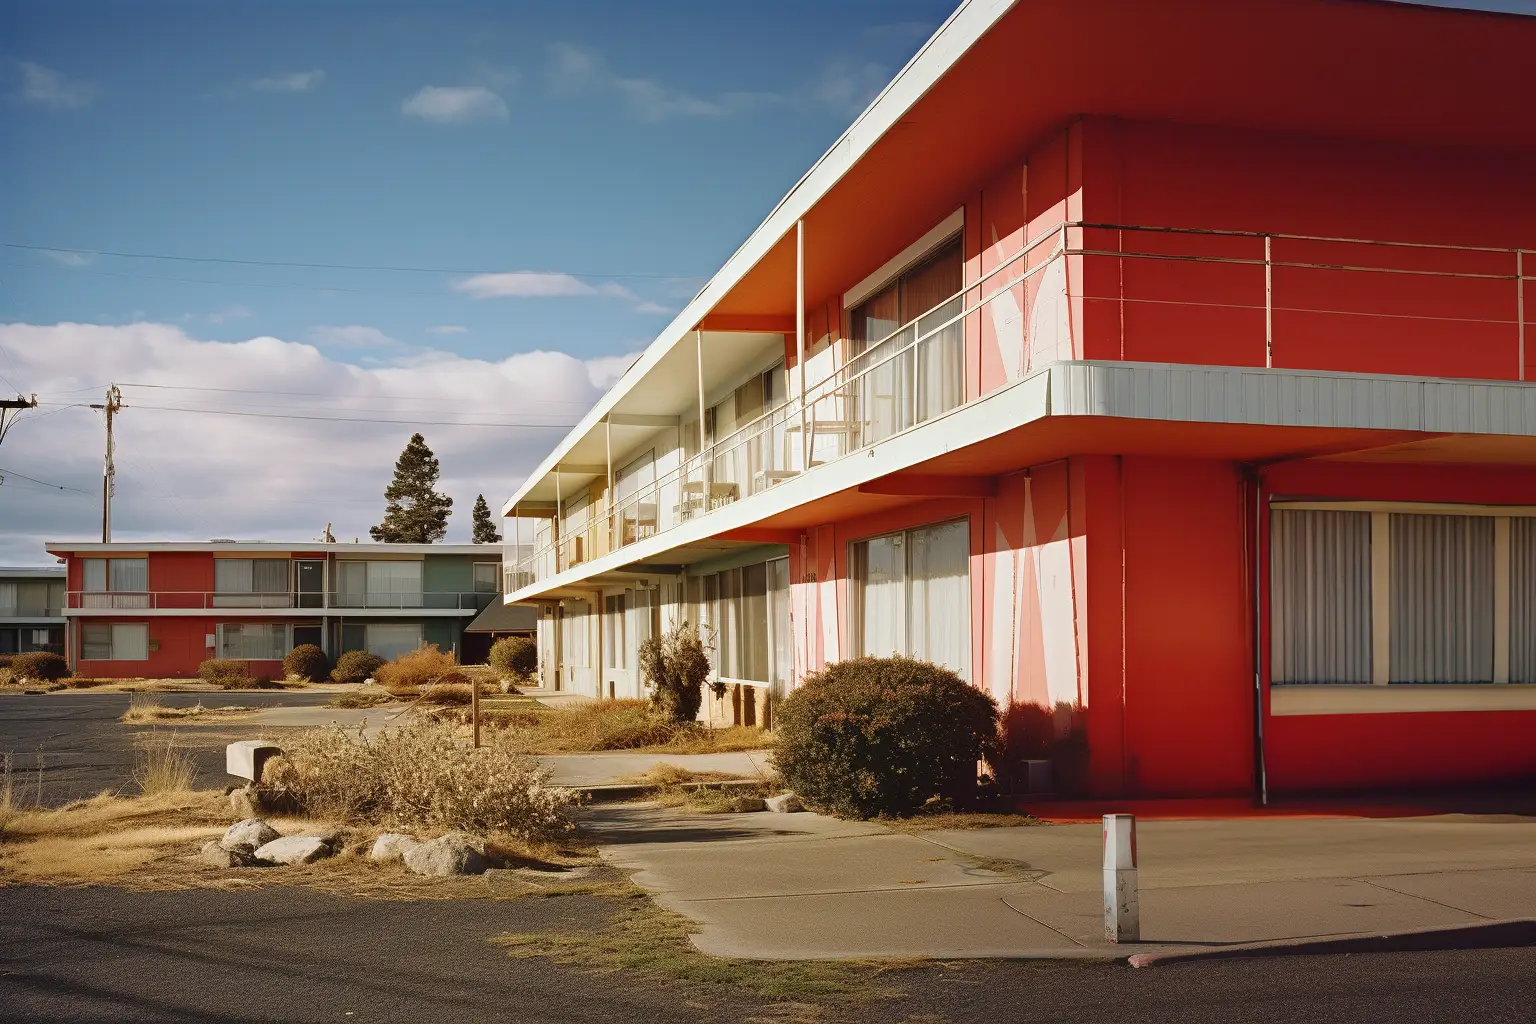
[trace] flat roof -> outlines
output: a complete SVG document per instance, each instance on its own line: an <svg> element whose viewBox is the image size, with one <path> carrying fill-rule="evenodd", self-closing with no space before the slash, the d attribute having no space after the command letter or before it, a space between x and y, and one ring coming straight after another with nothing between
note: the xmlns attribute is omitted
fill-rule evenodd
<svg viewBox="0 0 1536 1024"><path fill-rule="evenodd" d="M0 566L0 578L7 577L56 577L63 578L66 574L66 567L62 565L52 565L50 566L34 566L12 567Z"/></svg>
<svg viewBox="0 0 1536 1024"><path fill-rule="evenodd" d="M501 544L450 544L446 543L410 544L273 541L194 542L174 541L68 542L46 542L45 547L50 552L64 554L110 554L116 552L204 552L271 553L282 552L412 554L465 555L484 555L486 561L501 561Z"/></svg>

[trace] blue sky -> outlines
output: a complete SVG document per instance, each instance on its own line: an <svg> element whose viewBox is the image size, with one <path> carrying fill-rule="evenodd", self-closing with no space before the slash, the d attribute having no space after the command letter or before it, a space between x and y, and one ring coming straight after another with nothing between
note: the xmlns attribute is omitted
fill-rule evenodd
<svg viewBox="0 0 1536 1024"><path fill-rule="evenodd" d="M329 523L344 540L378 522L393 460L417 428L442 459L442 486L456 501L448 539L468 540L470 506L479 492L497 506L734 249L951 11L951 0L482 3L5 0L0 6L0 389L37 393L42 406L19 417L0 447L0 565L45 563L44 541L97 537L103 438L101 414L88 408L110 381L122 385L114 539L313 539ZM1536 0L1458 4L1536 13ZM69 250L220 258L229 262L137 258ZM435 272L340 269L335 264L424 268Z"/></svg>
<svg viewBox="0 0 1536 1024"><path fill-rule="evenodd" d="M595 291L559 299L475 298L486 291L453 291L464 276L249 267L100 257L81 267L77 257L13 249L0 251L0 321L193 321L229 338L265 333L370 355L363 331L333 338L318 327L371 327L397 342L490 356L554 345L579 355L618 354L645 343L725 257L948 13L948 0L872 0L840 3L287 4L137 3L8 3L0 17L7 102L0 106L0 136L10 140L0 171L0 241L47 246L277 261L648 276L581 278ZM581 291L575 284L534 280L506 286Z"/></svg>

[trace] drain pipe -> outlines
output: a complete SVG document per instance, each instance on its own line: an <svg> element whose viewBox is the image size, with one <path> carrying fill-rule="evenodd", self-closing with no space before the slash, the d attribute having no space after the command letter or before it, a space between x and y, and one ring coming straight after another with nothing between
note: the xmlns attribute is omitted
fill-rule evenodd
<svg viewBox="0 0 1536 1024"><path fill-rule="evenodd" d="M1260 805L1268 806L1267 768L1265 752L1264 711L1262 683L1262 653L1261 588L1262 574L1261 535L1263 500L1261 479L1257 467L1248 466L1245 474L1252 482L1253 521L1251 570L1253 582L1251 599L1252 611L1251 636L1253 680L1255 759L1256 780Z"/></svg>

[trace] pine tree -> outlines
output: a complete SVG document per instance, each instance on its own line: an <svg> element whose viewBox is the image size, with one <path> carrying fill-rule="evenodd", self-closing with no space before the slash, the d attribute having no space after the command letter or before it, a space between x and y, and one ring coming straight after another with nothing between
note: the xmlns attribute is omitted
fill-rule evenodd
<svg viewBox="0 0 1536 1024"><path fill-rule="evenodd" d="M477 497L472 510L473 530L472 540L475 544L498 543L501 539L501 535L496 529L487 502L481 493Z"/></svg>
<svg viewBox="0 0 1536 1024"><path fill-rule="evenodd" d="M447 519L451 513L452 498L434 491L440 475L439 462L420 433L414 433L395 464L393 481L385 490L386 512L381 524L370 528L370 535L376 541L391 543L431 543L442 539L446 532Z"/></svg>

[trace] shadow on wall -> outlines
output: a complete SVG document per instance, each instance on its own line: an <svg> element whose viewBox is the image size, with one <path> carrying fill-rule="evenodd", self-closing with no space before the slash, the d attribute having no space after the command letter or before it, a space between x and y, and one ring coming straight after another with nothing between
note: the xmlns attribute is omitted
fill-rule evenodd
<svg viewBox="0 0 1536 1024"><path fill-rule="evenodd" d="M999 784L1004 793L1023 793L1031 791L1029 761L1050 761L1051 790L1057 795L1076 796L1086 792L1088 760L1087 731L1087 709L1061 701L1052 707L1034 703L1013 703L1003 714L1004 743L998 766Z"/></svg>

